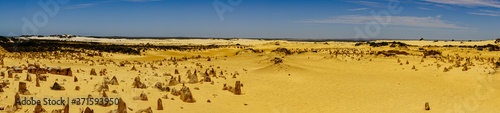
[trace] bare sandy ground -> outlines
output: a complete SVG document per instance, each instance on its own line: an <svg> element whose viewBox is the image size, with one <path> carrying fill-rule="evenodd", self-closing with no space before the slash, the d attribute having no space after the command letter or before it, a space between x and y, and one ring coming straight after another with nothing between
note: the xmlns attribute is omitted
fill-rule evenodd
<svg viewBox="0 0 500 113"><path fill-rule="evenodd" d="M28 72L16 73L21 79L0 77L1 81L9 81L9 86L3 88L4 92L0 92L0 107L12 106L14 102L14 96L18 91L18 82L26 82L30 94L20 97L32 97L40 99L66 97L70 98L101 97L103 93L96 90L106 77L111 78L115 76L118 81L119 85L109 85L108 97L122 98L126 105L134 110L127 109L128 112L136 112L140 109L151 107L153 112L161 112L190 113L194 112L215 113L225 112L230 113L240 112L265 113L302 113L306 112L323 113L343 113L347 112L362 113L374 112L417 113L473 112L492 113L500 111L500 101L498 97L500 88L498 73L494 63L500 61L499 51L480 51L470 48L448 47L422 47L429 45L479 45L494 44L493 41L462 42L456 41L440 42L426 41L400 41L417 47L371 47L367 45L355 46L355 42L303 42L274 40L270 41L243 39L227 40L205 39L132 40L126 39L121 40L77 38L73 40L126 44L148 43L161 45L216 44L241 44L257 50L263 50L262 54L239 48L221 48L190 52L170 50L162 51L147 51L141 56L120 54L104 53L103 57L93 57L83 56L89 60L85 61L65 57L48 59L42 58L16 57L20 53L10 53L4 50L0 50L4 57L4 66L18 66L36 63L50 67L72 68L72 77L53 74L43 74L48 76L47 81L40 81L40 87L35 87L36 83L34 79L30 82L25 80ZM202 73L213 68L218 76L210 78L213 82L184 83L189 88L196 102L191 103L182 101L179 96L174 96L169 92L160 90L154 87L157 82L168 84L171 78L180 76L183 82L189 81L186 71L198 71L198 80L203 79ZM117 105L104 107L97 105L69 105L70 113L80 112L82 108L88 107L99 113L118 109ZM408 55L383 56L368 53L389 50L407 51ZM224 84L234 87L237 80L243 84L241 95L236 95L229 91L223 89ZM290 50L309 50L305 52L287 55L277 52L271 52L278 48L286 48ZM441 51L441 56L428 56L424 59L422 51L418 48ZM148 88L142 89L133 87L134 77L139 77ZM25 105L15 112L33 112L35 105ZM173 62L164 59L198 56L202 57ZM44 105L43 108L49 112L56 109L63 109L64 106ZM55 81L66 88L62 91L50 90ZM132 99L144 92L149 100L146 101ZM162 99L163 110L157 110L157 99ZM168 88L180 90L184 85L178 84ZM119 63L126 60L132 63L122 66L111 62ZM107 73L101 77L98 73L101 69L106 69ZM425 110L425 103L429 103L431 110ZM96 70L98 75L90 75L92 69ZM281 59L282 63L273 62L276 58ZM74 90L76 86L82 87L79 91ZM73 81L74 77L78 78L78 82ZM0 70L7 72L7 67ZM179 70L179 74L175 74L175 70ZM36 74L30 74L33 79ZM137 71L131 70L135 66ZM446 73L444 68L450 69ZM166 94L168 98L162 98Z"/></svg>

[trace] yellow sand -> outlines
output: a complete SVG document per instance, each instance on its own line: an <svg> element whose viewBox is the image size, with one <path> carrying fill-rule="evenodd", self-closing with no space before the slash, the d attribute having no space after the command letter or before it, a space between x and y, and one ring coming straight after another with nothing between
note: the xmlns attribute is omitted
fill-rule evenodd
<svg viewBox="0 0 500 113"><path fill-rule="evenodd" d="M263 113L329 113L333 112L342 113L350 112L359 113L386 112L405 113L419 113L426 112L433 113L456 112L500 112L499 85L499 78L492 64L473 60L474 65L467 71L462 71L462 67L453 68L448 72L443 72L443 68L453 65L453 63L445 63L431 57L423 58L417 47L401 48L380 47L374 48L366 45L354 46L355 42L325 42L268 41L244 39L234 40L194 39L185 40L169 39L169 41L161 40L148 40L159 45L176 43L180 45L195 44L240 44L249 46L254 49L264 50L264 53L250 53L234 54L243 49L233 48L222 48L196 52L168 51L148 51L142 56L137 56L118 54L104 53L105 57L86 57L97 62L92 66L84 61L69 60L27 59L4 58L5 66L19 65L36 62L51 67L59 66L63 68L71 67L79 82L73 82L73 77L49 74L48 81L41 81L41 87L35 87L34 74L31 74L34 82L27 82L28 89L33 95L20 95L24 97L46 98L53 97L85 98L89 95L96 97L101 97L100 92L94 92L95 85L101 83L105 77L117 76L120 86L110 85L110 91L115 90L119 93L106 92L109 97L121 97L132 110L127 112L135 112L139 109L150 107L156 112L192 113L196 112L211 113L233 113L240 112ZM169 76L163 76L164 72L176 76L181 75L184 82L188 81L185 71L197 69L203 72L208 68L214 68L219 76L221 70L227 79L211 77L214 85L208 83L186 84L191 90L197 102L193 103L182 102L178 96L173 96L168 92L164 92L152 87L158 82L168 84ZM394 57L388 57L373 55L330 55L328 51L312 52L290 55L281 55L270 52L279 47L293 49L327 48L333 50L342 49L358 49L362 51L401 50L420 55L398 55ZM431 47L426 49L441 50L444 56L457 54L463 57L499 58L498 52L478 51L474 49L453 47L448 48L440 47ZM5 77L0 80L8 80L12 83L0 93L0 106L13 105L19 81ZM491 41L466 42L400 41L408 44L421 46L430 45L476 45L495 44ZM179 61L177 67L164 60L161 67L157 61L154 65L160 69L151 70L149 63L145 68L144 64L159 60L194 56L211 57L211 62L204 58ZM131 71L132 65L121 67L112 64L100 65L99 59L112 60L117 63L121 61L141 61L144 65L134 65L141 72ZM70 105L70 112L79 112L81 108L89 107L100 113L117 109L117 105L106 107L98 106ZM234 87L235 81L241 81L244 85L242 89L243 95L235 95L228 91L222 90L224 83ZM148 85L147 89L132 88L132 83L137 75ZM156 110L157 100L166 94L175 100L163 99L163 111ZM98 73L102 69L107 69L108 74L104 76L92 76L88 73L93 67ZM49 89L56 80L67 89L63 91L55 91ZM134 96L138 96L143 92L147 94L149 101L132 100ZM49 112L55 109L61 109L65 106L47 106L42 106ZM35 106L25 106L17 112L32 111ZM270 60L276 57L283 58L283 63L275 64ZM21 77L20 81L25 81L27 71L17 74ZM431 110L427 111L423 107L427 101L430 105ZM230 75L236 71L240 74L234 78ZM1 49L1 54L14 55ZM81 86L81 91L74 91L76 86ZM181 74L173 74L175 69L179 70ZM203 65L202 69L194 63ZM84 70L85 72L77 73L77 70ZM174 87L180 89L182 84ZM160 77L153 76L156 72ZM403 65L397 62L399 58ZM437 68L437 63L443 66ZM202 76L198 73L199 81ZM125 42L135 42L126 40Z"/></svg>

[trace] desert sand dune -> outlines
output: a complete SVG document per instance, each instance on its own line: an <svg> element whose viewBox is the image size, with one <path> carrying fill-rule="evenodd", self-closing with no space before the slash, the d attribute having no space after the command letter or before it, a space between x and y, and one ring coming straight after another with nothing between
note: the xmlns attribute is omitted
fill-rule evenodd
<svg viewBox="0 0 500 113"><path fill-rule="evenodd" d="M435 113L452 112L494 112L500 110L497 96L500 89L498 71L500 59L499 52L466 47L442 47L446 45L479 45L496 44L492 41L446 41L397 41L411 46L400 45L384 40L374 42L388 42L389 45L375 47L368 44L352 42L309 42L274 40L233 39L229 40L211 39L99 39L78 37L70 40L133 45L148 43L154 45L229 45L220 48L176 50L147 49L136 55L89 50L77 52L59 51L37 52L10 52L0 47L0 63L1 67L0 86L0 112L33 112L37 111L58 112L110 112L114 113L133 112L206 112L210 113L223 112L301 113L306 112L406 112L412 113L431 112ZM72 105L15 105L15 98L32 97L36 99L44 99L102 97L115 98L121 102L111 105ZM230 46L237 44L242 46Z"/></svg>

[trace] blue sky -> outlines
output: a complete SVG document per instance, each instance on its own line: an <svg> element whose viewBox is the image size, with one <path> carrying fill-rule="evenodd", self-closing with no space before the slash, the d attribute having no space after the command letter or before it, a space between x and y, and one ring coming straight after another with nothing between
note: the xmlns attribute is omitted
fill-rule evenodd
<svg viewBox="0 0 500 113"><path fill-rule="evenodd" d="M0 35L7 36L26 34L48 35L55 34L70 34L88 36L139 36L172 37L176 36L193 37L284 38L337 39L417 39L421 38L432 39L483 40L500 38L500 1L496 0L374 0L367 1L360 0L1 0L0 5ZM378 16L374 14L389 14Z"/></svg>

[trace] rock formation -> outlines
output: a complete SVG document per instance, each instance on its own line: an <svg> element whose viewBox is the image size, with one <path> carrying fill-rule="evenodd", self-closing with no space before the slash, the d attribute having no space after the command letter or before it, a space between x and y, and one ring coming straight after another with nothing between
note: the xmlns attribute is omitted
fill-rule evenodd
<svg viewBox="0 0 500 113"><path fill-rule="evenodd" d="M21 94L25 95L29 95L30 93L27 89L26 83L24 82L19 82L19 87L18 92Z"/></svg>
<svg viewBox="0 0 500 113"><path fill-rule="evenodd" d="M21 104L16 102L17 101L21 99L19 93L16 93L14 100L14 104L13 105L14 111L16 111L20 109L22 109L22 105Z"/></svg>
<svg viewBox="0 0 500 113"><path fill-rule="evenodd" d="M126 103L122 100L124 99L120 98L118 103L118 107L117 111L119 111L116 113L127 113L127 108Z"/></svg>
<svg viewBox="0 0 500 113"><path fill-rule="evenodd" d="M31 82L32 80L32 79L29 73L28 73L26 78L26 82L27 81Z"/></svg>
<svg viewBox="0 0 500 113"><path fill-rule="evenodd" d="M36 78L37 78L41 81L47 81L47 76L39 74L36 74Z"/></svg>
<svg viewBox="0 0 500 113"><path fill-rule="evenodd" d="M103 76L107 74L107 69L101 69L100 73L99 71L99 76Z"/></svg>
<svg viewBox="0 0 500 113"><path fill-rule="evenodd" d="M224 83L223 90L227 90L231 92L236 95L241 95L241 87L243 87L243 84L240 83L240 81L236 81L235 86L234 88L225 84Z"/></svg>
<svg viewBox="0 0 500 113"><path fill-rule="evenodd" d="M122 98L120 98L118 102L118 108L107 113L127 113L127 106L125 102L124 102Z"/></svg>
<svg viewBox="0 0 500 113"><path fill-rule="evenodd" d="M14 81L19 81L21 77L17 74L15 74L14 79L15 77Z"/></svg>
<svg viewBox="0 0 500 113"><path fill-rule="evenodd" d="M163 107L161 98L159 98L157 104L157 110L163 110Z"/></svg>
<svg viewBox="0 0 500 113"><path fill-rule="evenodd" d="M189 88L187 87L183 87L180 91L181 95L180 93L180 99L185 102L192 103L192 102L196 102L192 95L192 94Z"/></svg>
<svg viewBox="0 0 500 113"><path fill-rule="evenodd" d="M212 77L217 77L217 74L215 70L213 69L215 68L212 68L209 74L210 75L212 75Z"/></svg>
<svg viewBox="0 0 500 113"><path fill-rule="evenodd" d="M131 70L132 71L137 71L136 67L135 66L134 64Z"/></svg>
<svg viewBox="0 0 500 113"><path fill-rule="evenodd" d="M106 98L108 97L105 91L102 91L102 96Z"/></svg>
<svg viewBox="0 0 500 113"><path fill-rule="evenodd" d="M132 84L134 88L142 88L140 89L144 88L147 88L146 84L142 83L139 76L138 75L135 79L134 77L134 81L133 84Z"/></svg>
<svg viewBox="0 0 500 113"><path fill-rule="evenodd" d="M187 74L189 81L189 83L198 83L198 79L196 70L195 69L194 74L189 74L188 72L188 76Z"/></svg>
<svg viewBox="0 0 500 113"><path fill-rule="evenodd" d="M65 88L57 83L56 81L51 88L53 90L65 90Z"/></svg>
<svg viewBox="0 0 500 113"><path fill-rule="evenodd" d="M182 76L178 75L177 82L180 83L181 83L181 77Z"/></svg>
<svg viewBox="0 0 500 113"><path fill-rule="evenodd" d="M89 108L88 106L87 109L86 107L83 113L94 113L94 110Z"/></svg>
<svg viewBox="0 0 500 113"><path fill-rule="evenodd" d="M241 90L242 84L241 85L240 81L236 81L235 86L235 88L233 92L235 95L240 95L241 94Z"/></svg>
<svg viewBox="0 0 500 113"><path fill-rule="evenodd" d="M468 71L469 67L468 69L467 65L464 65L462 71Z"/></svg>
<svg viewBox="0 0 500 113"><path fill-rule="evenodd" d="M161 82L157 82L154 87L155 88L161 89L163 87Z"/></svg>
<svg viewBox="0 0 500 113"><path fill-rule="evenodd" d="M169 81L168 85L170 86L174 86L180 83L178 81L177 82L175 77L171 77L171 79Z"/></svg>
<svg viewBox="0 0 500 113"><path fill-rule="evenodd" d="M97 74L94 68L92 68L90 72L90 76L91 75L97 76Z"/></svg>
<svg viewBox="0 0 500 113"><path fill-rule="evenodd" d="M108 84L115 85L119 85L119 84L117 80L116 76L112 76L114 77L108 82Z"/></svg>
<svg viewBox="0 0 500 113"><path fill-rule="evenodd" d="M425 110L430 110L430 107L428 102L426 102L425 105Z"/></svg>
<svg viewBox="0 0 500 113"><path fill-rule="evenodd" d="M69 113L69 104L67 104L66 106L65 104L64 111L63 113Z"/></svg>
<svg viewBox="0 0 500 113"><path fill-rule="evenodd" d="M207 71L206 70L204 74L203 72L204 76L203 81L206 82L211 82L212 81Z"/></svg>
<svg viewBox="0 0 500 113"><path fill-rule="evenodd" d="M283 60L281 58L276 57L270 61L274 63L274 64L278 64L283 63Z"/></svg>
<svg viewBox="0 0 500 113"><path fill-rule="evenodd" d="M95 90L96 91L100 92L103 91L109 91L109 85L108 87L107 82L103 82L101 83L96 85Z"/></svg>
<svg viewBox="0 0 500 113"><path fill-rule="evenodd" d="M177 96L181 94L182 93L174 88L176 87L172 88L170 92L171 92L172 95Z"/></svg>
<svg viewBox="0 0 500 113"><path fill-rule="evenodd" d="M36 79L36 87L40 87L39 81L40 81L37 77Z"/></svg>
<svg viewBox="0 0 500 113"><path fill-rule="evenodd" d="M13 78L13 74L12 70L8 70L7 72L8 74L8 78Z"/></svg>
<svg viewBox="0 0 500 113"><path fill-rule="evenodd" d="M133 100L139 100L148 101L148 97L147 96L144 92L139 95L141 96L137 96L133 97Z"/></svg>
<svg viewBox="0 0 500 113"><path fill-rule="evenodd" d="M145 109L140 109L135 113L153 113L152 109L153 108L149 107Z"/></svg>
<svg viewBox="0 0 500 113"><path fill-rule="evenodd" d="M37 104L34 109L34 113L41 113L48 112L40 105L42 104Z"/></svg>

